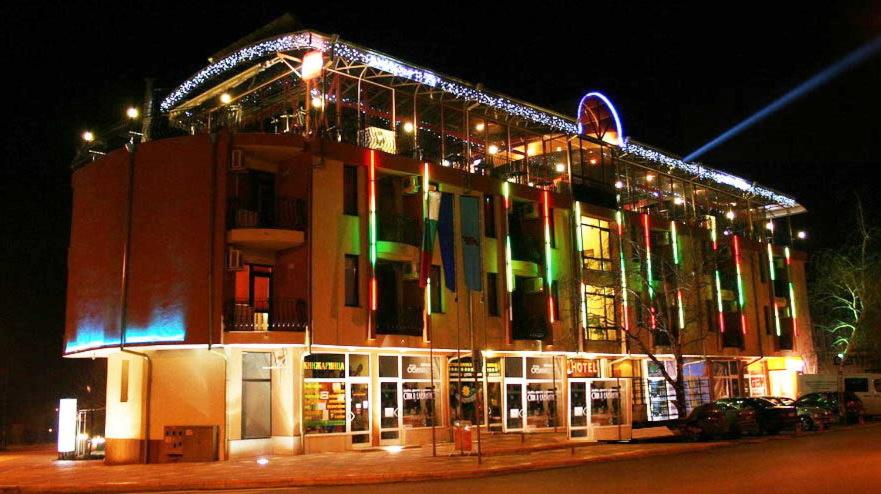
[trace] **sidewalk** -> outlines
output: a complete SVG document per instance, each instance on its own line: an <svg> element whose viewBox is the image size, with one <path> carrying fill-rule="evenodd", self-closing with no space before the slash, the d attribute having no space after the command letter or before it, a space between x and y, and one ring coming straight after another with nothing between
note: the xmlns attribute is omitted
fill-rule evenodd
<svg viewBox="0 0 881 494"><path fill-rule="evenodd" d="M254 459L221 462L107 466L99 461L54 461L54 452L12 451L0 453L0 492L140 492L176 490L267 488L374 483L464 478L572 466L593 462L613 461L707 450L731 445L790 439L792 435L787 435L701 443L653 443L597 444L571 449L546 449L556 439L548 437L529 445L538 447L529 452L512 450L510 443L519 443L519 436L511 435L500 438L495 453L508 450L510 454L498 454L484 458L479 466L475 456L460 456L449 443L440 443L437 457L432 457L430 446L397 451L377 450L365 452L328 453L298 456L272 456L267 464L261 465ZM877 423L854 427L879 427ZM833 434L844 426L822 433Z"/></svg>

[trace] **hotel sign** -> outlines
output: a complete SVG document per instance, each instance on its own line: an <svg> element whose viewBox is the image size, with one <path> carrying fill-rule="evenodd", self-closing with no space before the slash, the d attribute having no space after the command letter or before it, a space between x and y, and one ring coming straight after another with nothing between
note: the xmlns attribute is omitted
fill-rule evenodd
<svg viewBox="0 0 881 494"><path fill-rule="evenodd" d="M599 361L592 359L567 359L567 375L571 378L594 378L599 377Z"/></svg>

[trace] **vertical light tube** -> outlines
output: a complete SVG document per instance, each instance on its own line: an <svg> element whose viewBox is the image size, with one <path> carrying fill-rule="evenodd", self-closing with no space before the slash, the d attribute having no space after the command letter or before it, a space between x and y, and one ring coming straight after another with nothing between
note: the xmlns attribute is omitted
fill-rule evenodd
<svg viewBox="0 0 881 494"><path fill-rule="evenodd" d="M733 239L736 271L737 278L738 298L740 312L741 326L742 332L745 336L747 330L745 312L745 298L742 278L741 255L739 239L739 235L733 235Z"/></svg>
<svg viewBox="0 0 881 494"><path fill-rule="evenodd" d="M798 336L797 312L794 283L792 279L791 262L791 256L789 247L787 245L784 250L789 280L789 286L790 308L794 336Z"/></svg>
<svg viewBox="0 0 881 494"><path fill-rule="evenodd" d="M623 237L624 233L623 214L620 208L616 213L616 220L618 236L620 268L621 278L623 327L625 331L629 331L629 312L627 279L626 266Z"/></svg>
<svg viewBox="0 0 881 494"><path fill-rule="evenodd" d="M653 303L654 299L654 293L652 273L651 245L650 234L650 222L649 215L645 213L642 214L645 247L646 267L646 279L650 303ZM654 306L650 305L651 321L651 328L656 329L656 314Z"/></svg>
<svg viewBox="0 0 881 494"><path fill-rule="evenodd" d="M776 336L781 337L781 326L779 314L779 309L777 305L774 284L776 280L776 275L774 267L773 254L773 248L770 242L767 245L767 251L769 266L769 274L771 281L771 288L774 311Z"/></svg>
<svg viewBox="0 0 881 494"><path fill-rule="evenodd" d="M578 279L583 281L579 282L580 292L580 306L580 319L583 332L587 327L587 305L586 286L582 279L584 266L583 257L583 240L582 238L583 230L580 201L574 201L574 210L576 225L576 250L578 258Z"/></svg>
<svg viewBox="0 0 881 494"><path fill-rule="evenodd" d="M543 190L543 213L544 231L545 263L548 294L548 310L549 320L552 324L555 320L554 305L554 300L552 288L553 284L552 275L553 269L550 230L550 207L549 203L550 199L548 190Z"/></svg>
<svg viewBox="0 0 881 494"><path fill-rule="evenodd" d="M376 311L378 306L377 299L376 260L377 262L377 230L376 207L376 190L375 151L370 149L369 159L368 178L369 190L368 219L369 217L368 226L369 257L371 268L370 293L370 310Z"/></svg>
<svg viewBox="0 0 881 494"><path fill-rule="evenodd" d="M427 162L423 164L423 228L428 228L429 214L429 189L430 185L429 166ZM428 276L426 276L426 286L424 296L424 303L426 316L430 316L432 312L431 301L431 293L432 287L431 272L429 268Z"/></svg>
<svg viewBox="0 0 881 494"><path fill-rule="evenodd" d="M677 228L675 220L671 220L671 231L672 247L674 263L678 270L680 263L680 259ZM685 318L682 293L682 291L677 279L677 303L679 327L683 330L685 329Z"/></svg>
<svg viewBox="0 0 881 494"><path fill-rule="evenodd" d="M512 295L515 280L513 275L512 256L510 229L510 210L511 204L510 197L509 182L505 181L502 185L502 192L504 201L505 215L505 269L507 297L508 315L508 334L510 337L510 324L513 319L513 302Z"/></svg>
<svg viewBox="0 0 881 494"><path fill-rule="evenodd" d="M725 328L724 311L722 297L720 274L718 267L718 262L714 259L715 268L714 271L715 284L717 299L717 307L720 330L721 334L725 332ZM706 218L708 219L712 244L714 255L718 253L718 243L716 219L713 215L707 215Z"/></svg>

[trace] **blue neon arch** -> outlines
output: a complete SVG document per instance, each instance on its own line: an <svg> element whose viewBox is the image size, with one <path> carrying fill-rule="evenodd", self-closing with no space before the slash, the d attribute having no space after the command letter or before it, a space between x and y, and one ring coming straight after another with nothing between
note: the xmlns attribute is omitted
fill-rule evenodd
<svg viewBox="0 0 881 494"><path fill-rule="evenodd" d="M582 121L583 121L583 115L584 103L590 98L597 98L608 108L614 120L618 139L617 146L624 146L625 140L622 123L615 107L612 103L610 99L603 94L597 91L591 91L584 95L579 102L577 111L578 129L579 134L583 134L584 132Z"/></svg>

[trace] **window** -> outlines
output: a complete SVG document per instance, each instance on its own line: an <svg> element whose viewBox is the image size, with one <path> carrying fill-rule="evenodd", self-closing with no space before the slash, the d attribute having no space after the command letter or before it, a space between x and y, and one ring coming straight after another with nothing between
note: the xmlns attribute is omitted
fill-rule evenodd
<svg viewBox="0 0 881 494"><path fill-rule="evenodd" d="M610 233L609 222L593 218L583 216L581 219L581 226L580 231L582 243L582 257L584 265L587 269L603 271L612 271L612 263L610 249Z"/></svg>
<svg viewBox="0 0 881 494"><path fill-rule="evenodd" d="M264 352L257 353L253 352L244 352L242 356L242 402L241 419L242 439L266 438L271 436L271 354Z"/></svg>
<svg viewBox="0 0 881 494"><path fill-rule="evenodd" d="M121 363L120 391L120 396L119 401L122 403L128 402L129 380L129 360L122 360Z"/></svg>
<svg viewBox="0 0 881 494"><path fill-rule="evenodd" d="M346 165L344 166L343 203L343 213L347 215L358 215L358 188L357 186L358 170L356 166Z"/></svg>
<svg viewBox="0 0 881 494"><path fill-rule="evenodd" d="M852 392L861 392L866 393L869 389L868 382L868 378L844 378L845 391Z"/></svg>
<svg viewBox="0 0 881 494"><path fill-rule="evenodd" d="M552 307L554 319L558 320L560 317L560 306L559 285L558 281L553 281L550 288L553 305Z"/></svg>
<svg viewBox="0 0 881 494"><path fill-rule="evenodd" d="M705 301L705 308L707 320L707 325L708 331L712 332L716 332L718 329L718 318L717 305L713 301L707 300L709 301Z"/></svg>
<svg viewBox="0 0 881 494"><path fill-rule="evenodd" d="M487 300L487 307L488 315L493 316L500 316L498 300L498 273L487 273L487 290L486 294Z"/></svg>
<svg viewBox="0 0 881 494"><path fill-rule="evenodd" d="M496 238L495 204L495 196L487 194L484 197L484 222L485 236L489 238Z"/></svg>
<svg viewBox="0 0 881 494"><path fill-rule="evenodd" d="M360 306L359 287L359 256L355 255L345 254L345 305L351 307L356 307Z"/></svg>
<svg viewBox="0 0 881 494"><path fill-rule="evenodd" d="M602 287L586 285L587 313L587 340L617 340L616 318L615 307L615 299L614 288L610 287Z"/></svg>
<svg viewBox="0 0 881 494"><path fill-rule="evenodd" d="M766 330L766 335L773 335L776 331L775 322L771 313L769 306L766 305L763 307L764 311L764 319Z"/></svg>
<svg viewBox="0 0 881 494"><path fill-rule="evenodd" d="M555 235L555 231L554 208L549 208L548 214L549 236L550 245L552 248L556 248Z"/></svg>
<svg viewBox="0 0 881 494"><path fill-rule="evenodd" d="M443 287L440 266L432 265L430 277L431 281L431 287L430 300L432 313L443 313L442 296Z"/></svg>

